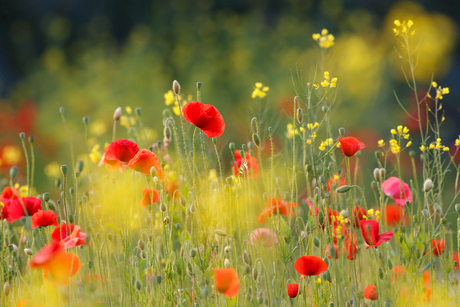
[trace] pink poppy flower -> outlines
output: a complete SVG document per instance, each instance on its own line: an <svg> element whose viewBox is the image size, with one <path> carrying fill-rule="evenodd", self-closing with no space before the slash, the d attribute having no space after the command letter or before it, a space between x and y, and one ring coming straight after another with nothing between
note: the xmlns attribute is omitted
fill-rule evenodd
<svg viewBox="0 0 460 307"><path fill-rule="evenodd" d="M266 228L258 228L253 231L250 235L250 240L252 245L256 245L263 244L265 248L272 249L274 245L278 244L278 239L276 233L273 233L270 229Z"/></svg>
<svg viewBox="0 0 460 307"><path fill-rule="evenodd" d="M412 201L412 194L408 184L403 182L403 181L396 177L389 177L382 185L383 190L386 195L392 198L395 203L403 208L407 200L410 204Z"/></svg>

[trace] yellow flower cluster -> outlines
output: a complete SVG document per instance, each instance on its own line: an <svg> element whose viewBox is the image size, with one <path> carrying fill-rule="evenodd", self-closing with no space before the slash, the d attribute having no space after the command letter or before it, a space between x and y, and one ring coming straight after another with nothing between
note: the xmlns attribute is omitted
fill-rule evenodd
<svg viewBox="0 0 460 307"><path fill-rule="evenodd" d="M296 128L294 132L294 128L293 124L289 123L288 125L287 123L287 130L286 137L290 139L294 137L294 135L299 135L299 130L297 129ZM305 132L305 129L302 127L299 128L301 132Z"/></svg>
<svg viewBox="0 0 460 307"><path fill-rule="evenodd" d="M385 143L383 139L380 139L378 142L378 147L384 147L385 145Z"/></svg>
<svg viewBox="0 0 460 307"><path fill-rule="evenodd" d="M325 71L324 74L324 81L323 81L320 83L322 87L332 87L330 88L336 87L337 78L333 78L331 79L328 71ZM316 84L313 84L313 86L316 90L317 89L320 87Z"/></svg>
<svg viewBox="0 0 460 307"><path fill-rule="evenodd" d="M382 213L378 210L370 209L368 210L367 211L367 215L363 216L365 219L372 219L379 220L380 218L380 214Z"/></svg>
<svg viewBox="0 0 460 307"><path fill-rule="evenodd" d="M320 126L318 122L313 123L315 124L311 123L307 123L307 128L310 132L310 138L306 139L306 143L310 145L312 142L317 136L316 131L312 131L315 129Z"/></svg>
<svg viewBox="0 0 460 307"><path fill-rule="evenodd" d="M316 33L312 35L313 40L318 41L319 43L320 48L324 48L326 49L332 47L334 44L335 39L334 35L330 34L329 33L327 29L322 29L321 33Z"/></svg>
<svg viewBox="0 0 460 307"><path fill-rule="evenodd" d="M441 144L441 138L437 138L436 142L431 143L428 148L424 145L421 145L419 149L423 152L427 151L429 149L436 150L440 150L444 152L446 152L450 150L449 147L445 146ZM455 143L455 146L459 146L460 144L460 135L459 138Z"/></svg>
<svg viewBox="0 0 460 307"><path fill-rule="evenodd" d="M432 83L432 87L436 89L436 99L442 100L443 99L443 95L446 95L450 93L449 88L447 87L442 88L440 85L439 87L437 83L433 81ZM431 98L431 96L432 95L428 94L428 97Z"/></svg>
<svg viewBox="0 0 460 307"><path fill-rule="evenodd" d="M100 146L99 144L95 144L92 149L90 154L89 155L90 158L93 163L98 163L102 158L101 153L99 151Z"/></svg>
<svg viewBox="0 0 460 307"><path fill-rule="evenodd" d="M132 115L132 108L128 106L125 109L128 115L122 115L120 118L120 125L128 129L129 128L134 125L136 124L136 120L134 116L130 116L131 113Z"/></svg>
<svg viewBox="0 0 460 307"><path fill-rule="evenodd" d="M178 104L178 100L175 97L174 91L170 90L168 92L164 94L165 101L165 105L167 106L172 105L174 106L172 108L174 113L178 116L180 116L180 109ZM187 100L188 100L191 101L192 97L191 95L188 96L186 100L182 100L181 96L179 95L178 94L178 99L181 101L182 107L187 103Z"/></svg>
<svg viewBox="0 0 460 307"><path fill-rule="evenodd" d="M262 98L266 96L266 92L270 91L268 86L262 86L264 85L260 82L256 82L255 85L255 89L253 90L252 97L253 98L259 97Z"/></svg>
<svg viewBox="0 0 460 307"><path fill-rule="evenodd" d="M396 28L393 29L393 31L396 36L402 33L406 34L413 25L414 24L412 20L409 19L406 23L406 21L400 22L400 20L398 19L394 21ZM411 36L414 35L415 31L414 29L410 34Z"/></svg>
<svg viewBox="0 0 460 307"><path fill-rule="evenodd" d="M460 146L460 136L459 134L459 138L455 140L455 146L458 147Z"/></svg>
<svg viewBox="0 0 460 307"><path fill-rule="evenodd" d="M320 151L324 151L325 150L327 146L331 146L335 143L334 142L332 138L330 138L326 140L321 142L321 145L320 143L319 149Z"/></svg>
<svg viewBox="0 0 460 307"><path fill-rule="evenodd" d="M409 139L410 135L409 134L409 129L407 127L400 125L399 125L395 131L395 129L391 129L391 134L401 136L405 139Z"/></svg>

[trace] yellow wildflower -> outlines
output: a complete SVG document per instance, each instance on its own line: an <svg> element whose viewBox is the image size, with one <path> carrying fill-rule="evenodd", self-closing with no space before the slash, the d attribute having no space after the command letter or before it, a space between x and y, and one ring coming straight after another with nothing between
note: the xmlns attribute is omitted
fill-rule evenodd
<svg viewBox="0 0 460 307"><path fill-rule="evenodd" d="M95 144L92 149L90 154L89 155L90 158L93 163L98 163L102 158L102 156L99 151L100 146L99 144Z"/></svg>
<svg viewBox="0 0 460 307"><path fill-rule="evenodd" d="M320 284L321 284L321 278L318 278L315 282L315 283Z"/></svg>
<svg viewBox="0 0 460 307"><path fill-rule="evenodd" d="M327 29L323 29L321 32L321 34L317 33L313 34L312 36L313 40L318 41L319 43L320 48L324 48L326 49L332 47L334 44L335 39L334 35L330 34L329 33Z"/></svg>
<svg viewBox="0 0 460 307"><path fill-rule="evenodd" d="M426 151L426 149L425 145L421 145L420 148L421 151L424 152Z"/></svg>
<svg viewBox="0 0 460 307"><path fill-rule="evenodd" d="M408 143L407 141L406 147L407 147L411 146L412 142L410 140Z"/></svg>
<svg viewBox="0 0 460 307"><path fill-rule="evenodd" d="M383 139L380 139L378 142L378 147L384 147L385 145L385 143Z"/></svg>
<svg viewBox="0 0 460 307"><path fill-rule="evenodd" d="M128 105L125 109L127 113L127 114L131 114L132 112L132 108L129 106Z"/></svg>
<svg viewBox="0 0 460 307"><path fill-rule="evenodd" d="M52 162L45 166L44 171L45 175L49 177L56 178L61 176L60 165L56 162Z"/></svg>
<svg viewBox="0 0 460 307"><path fill-rule="evenodd" d="M459 134L459 138L455 140L455 145L456 147L460 146L460 136Z"/></svg>
<svg viewBox="0 0 460 307"><path fill-rule="evenodd" d="M165 105L168 106L172 104L176 101L174 92L171 90L168 91L168 92L164 94L165 101ZM179 98L180 100L180 95Z"/></svg>
<svg viewBox="0 0 460 307"><path fill-rule="evenodd" d="M294 127L293 124L289 123L288 125L287 123L287 130L286 137L290 139L294 137L294 135L299 135L299 133L298 128L297 130L296 128L294 132Z"/></svg>
<svg viewBox="0 0 460 307"><path fill-rule="evenodd" d="M269 87L267 86L264 87L262 83L260 82L256 82L255 85L255 87L252 93L252 98L254 98L258 97L262 98L266 96L266 92L270 91L269 90Z"/></svg>

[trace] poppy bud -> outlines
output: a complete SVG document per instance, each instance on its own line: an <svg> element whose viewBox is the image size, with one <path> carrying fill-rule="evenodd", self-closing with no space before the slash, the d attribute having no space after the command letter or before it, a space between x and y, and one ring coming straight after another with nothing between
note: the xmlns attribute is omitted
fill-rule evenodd
<svg viewBox="0 0 460 307"><path fill-rule="evenodd" d="M231 263L230 262L226 257L224 261L224 266L227 268L231 267Z"/></svg>
<svg viewBox="0 0 460 307"><path fill-rule="evenodd" d="M325 183L326 181L326 177L324 175L320 175L319 178L319 179L321 183Z"/></svg>
<svg viewBox="0 0 460 307"><path fill-rule="evenodd" d="M320 245L320 240L316 237L315 236L313 242L316 247L319 247Z"/></svg>
<svg viewBox="0 0 460 307"><path fill-rule="evenodd" d="M441 218L440 220L443 225L446 225L447 221L445 218Z"/></svg>
<svg viewBox="0 0 460 307"><path fill-rule="evenodd" d="M252 138L254 144L258 147L260 146L260 139L258 135L256 134L258 133L253 133Z"/></svg>
<svg viewBox="0 0 460 307"><path fill-rule="evenodd" d="M64 107L60 107L59 110L60 114L63 115L65 111Z"/></svg>
<svg viewBox="0 0 460 307"><path fill-rule="evenodd" d="M341 127L343 128L339 128L338 133L339 131L339 136L343 136L345 133L345 128Z"/></svg>
<svg viewBox="0 0 460 307"><path fill-rule="evenodd" d="M218 229L217 228L214 232L215 234L221 236L225 237L228 236L226 232L222 230Z"/></svg>
<svg viewBox="0 0 460 307"><path fill-rule="evenodd" d="M135 285L136 290L140 291L142 289L142 285L140 281L138 280L136 280Z"/></svg>
<svg viewBox="0 0 460 307"><path fill-rule="evenodd" d="M388 263L388 268L391 270L393 267L393 261L392 263L391 259L388 259L387 265Z"/></svg>
<svg viewBox="0 0 460 307"><path fill-rule="evenodd" d="M167 211L167 207L165 203L162 202L160 205L160 210L163 214L164 213Z"/></svg>
<svg viewBox="0 0 460 307"><path fill-rule="evenodd" d="M29 136L28 140L30 144L31 143L34 143L35 137L33 136Z"/></svg>
<svg viewBox="0 0 460 307"><path fill-rule="evenodd" d="M17 177L18 171L18 167L15 165L11 167L10 170L9 174L10 174L11 179L15 179L16 175Z"/></svg>
<svg viewBox="0 0 460 307"><path fill-rule="evenodd" d="M371 184L372 189L375 191L379 190L378 189L378 185L376 181L372 181Z"/></svg>
<svg viewBox="0 0 460 307"><path fill-rule="evenodd" d="M47 202L50 200L50 194L46 192L44 193L43 194L43 199L46 203Z"/></svg>
<svg viewBox="0 0 460 307"><path fill-rule="evenodd" d="M252 276L255 282L256 281L257 281L258 276L259 276L257 268L254 268L252 272Z"/></svg>
<svg viewBox="0 0 460 307"><path fill-rule="evenodd" d="M180 205L184 207L185 209L187 202L186 198L182 195L181 194L179 201Z"/></svg>
<svg viewBox="0 0 460 307"><path fill-rule="evenodd" d="M380 181L381 179L380 169L379 168L375 168L373 172L374 178L376 181Z"/></svg>
<svg viewBox="0 0 460 307"><path fill-rule="evenodd" d="M171 130L167 125L164 129L164 136L166 140L170 141L171 139Z"/></svg>
<svg viewBox="0 0 460 307"><path fill-rule="evenodd" d="M392 305L391 301L387 300L384 302L384 307L391 307Z"/></svg>
<svg viewBox="0 0 460 307"><path fill-rule="evenodd" d="M351 188L352 187L348 185L344 185L336 189L336 192L339 193L344 193L348 192Z"/></svg>
<svg viewBox="0 0 460 307"><path fill-rule="evenodd" d="M107 239L110 241L114 240L113 239L113 237L112 233L108 233L107 235Z"/></svg>
<svg viewBox="0 0 460 307"><path fill-rule="evenodd" d="M409 150L409 156L412 158L416 157L415 156L415 151L411 150L410 152Z"/></svg>
<svg viewBox="0 0 460 307"><path fill-rule="evenodd" d="M326 281L332 282L331 275L329 270L328 269L325 273L324 271L323 278ZM330 255L334 258L335 256ZM332 249L334 249L333 246ZM334 252L335 254L335 251Z"/></svg>
<svg viewBox="0 0 460 307"><path fill-rule="evenodd" d="M422 212L422 213L426 219L428 217L428 213L427 209L423 209Z"/></svg>
<svg viewBox="0 0 460 307"><path fill-rule="evenodd" d="M138 242L138 247L140 250L144 250L145 248L145 244L143 240L141 238Z"/></svg>
<svg viewBox="0 0 460 307"><path fill-rule="evenodd" d="M375 151L375 157L376 159L380 159L381 155L381 152L379 151Z"/></svg>
<svg viewBox="0 0 460 307"><path fill-rule="evenodd" d="M342 210L340 213L341 216L345 218L348 218L349 216L347 211L346 210Z"/></svg>
<svg viewBox="0 0 460 307"><path fill-rule="evenodd" d="M168 216L166 216L163 221L164 225L168 225L170 222L170 217Z"/></svg>
<svg viewBox="0 0 460 307"><path fill-rule="evenodd" d="M82 118L84 125L88 125L89 123L89 117L87 116L85 116Z"/></svg>
<svg viewBox="0 0 460 307"><path fill-rule="evenodd" d="M33 256L33 251L31 249L27 248L25 248L24 251L25 254L29 256Z"/></svg>
<svg viewBox="0 0 460 307"><path fill-rule="evenodd" d="M135 113L139 116L141 116L142 111L140 107L136 107L135 109Z"/></svg>
<svg viewBox="0 0 460 307"><path fill-rule="evenodd" d="M234 142L230 142L229 144L229 148L233 153L235 149L235 143Z"/></svg>
<svg viewBox="0 0 460 307"><path fill-rule="evenodd" d="M426 193L430 192L431 191L433 187L433 183L431 179L429 179L429 178L425 180L423 187L423 191Z"/></svg>
<svg viewBox="0 0 460 307"><path fill-rule="evenodd" d="M245 251L242 256L243 261L249 266L251 266L252 262L250 254L247 254Z"/></svg>
<svg viewBox="0 0 460 307"><path fill-rule="evenodd" d="M10 292L11 288L9 283L7 282L5 282L4 285L3 289L4 291L5 296L8 296Z"/></svg>
<svg viewBox="0 0 460 307"><path fill-rule="evenodd" d="M259 305L262 305L264 301L263 297L261 295L258 299L259 303Z"/></svg>
<svg viewBox="0 0 460 307"><path fill-rule="evenodd" d="M25 133L23 132L22 131L19 135L20 139L23 140L25 139Z"/></svg>
<svg viewBox="0 0 460 307"><path fill-rule="evenodd" d="M64 176L66 176L68 168L67 165L61 165L61 171Z"/></svg>
<svg viewBox="0 0 460 307"><path fill-rule="evenodd" d="M382 268L380 266L379 271L379 278L382 279L384 278L384 272Z"/></svg>
<svg viewBox="0 0 460 307"><path fill-rule="evenodd" d="M172 86L173 92L177 95L181 94L180 93L181 88L179 82L176 80L174 80ZM198 82L197 84L197 89L200 89L201 87L201 82ZM200 84L200 87L198 87L198 83Z"/></svg>
<svg viewBox="0 0 460 307"><path fill-rule="evenodd" d="M273 128L270 126L269 128L268 126L268 131L271 135L273 131Z"/></svg>
<svg viewBox="0 0 460 307"><path fill-rule="evenodd" d="M309 164L308 164L305 166L308 173L311 173L312 169L312 166Z"/></svg>
<svg viewBox="0 0 460 307"><path fill-rule="evenodd" d="M302 124L303 120L303 112L302 108L299 107L297 110L297 120L299 124Z"/></svg>
<svg viewBox="0 0 460 307"><path fill-rule="evenodd" d="M328 112L330 108L327 106L323 106L322 109L323 112L326 113Z"/></svg>
<svg viewBox="0 0 460 307"><path fill-rule="evenodd" d="M380 177L382 181L385 179L386 171L384 168L380 168Z"/></svg>
<svg viewBox="0 0 460 307"><path fill-rule="evenodd" d="M121 107L118 107L114 112L113 116L113 120L115 121L119 121L122 115L122 111Z"/></svg>

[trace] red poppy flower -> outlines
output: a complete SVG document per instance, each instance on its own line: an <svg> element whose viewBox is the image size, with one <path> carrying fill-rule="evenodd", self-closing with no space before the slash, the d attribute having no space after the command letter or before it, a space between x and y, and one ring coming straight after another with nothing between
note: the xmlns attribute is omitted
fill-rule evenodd
<svg viewBox="0 0 460 307"><path fill-rule="evenodd" d="M150 204L155 204L159 199L159 193L156 189L150 188L145 188L141 191L143 192L143 197L141 201L140 202L140 206L145 207L146 207Z"/></svg>
<svg viewBox="0 0 460 307"><path fill-rule="evenodd" d="M215 289L230 298L235 296L238 294L239 286L239 282L237 274L233 268L225 268L221 269L214 269Z"/></svg>
<svg viewBox="0 0 460 307"><path fill-rule="evenodd" d="M380 246L384 242L389 241L393 235L393 232L379 233L379 222L372 220L361 220L360 223L361 233L365 241L366 250L371 247L376 247Z"/></svg>
<svg viewBox="0 0 460 307"><path fill-rule="evenodd" d="M128 162L128 167L144 174L145 175L149 175L152 167L155 167L159 179L163 181L163 171L161 167L157 156L151 151L146 149L141 149L143 150L138 151L134 157Z"/></svg>
<svg viewBox="0 0 460 307"><path fill-rule="evenodd" d="M427 270L422 273L423 281L424 286L428 286L430 284L431 280L430 274L429 274L428 270Z"/></svg>
<svg viewBox="0 0 460 307"><path fill-rule="evenodd" d="M349 157L354 155L357 151L361 150L366 147L364 143L360 142L357 138L353 137L345 137L341 139L339 139L339 140L343 154Z"/></svg>
<svg viewBox="0 0 460 307"><path fill-rule="evenodd" d="M388 204L386 208L386 222L388 226L397 227L401 225L406 225L409 223L409 219L408 215L404 213L404 209L402 207L398 206L395 204Z"/></svg>
<svg viewBox="0 0 460 307"><path fill-rule="evenodd" d="M398 265L397 265L393 267L393 271L390 275L391 280L392 278L392 283L396 282L397 278L401 275L403 275L407 272L406 271L405 267Z"/></svg>
<svg viewBox="0 0 460 307"><path fill-rule="evenodd" d="M67 237L72 233L76 225L63 223L62 224L54 229L51 235L52 239L56 242L60 242Z"/></svg>
<svg viewBox="0 0 460 307"><path fill-rule="evenodd" d="M299 289L299 285L297 283L293 283L291 284L287 284L287 293L290 298L295 298L298 294Z"/></svg>
<svg viewBox="0 0 460 307"><path fill-rule="evenodd" d="M99 166L105 163L108 170L111 171L115 171L121 167L123 163L127 163L135 156L139 149L137 144L129 140L125 139L120 139L113 142L108 146L104 150L104 154L100 162L99 161Z"/></svg>
<svg viewBox="0 0 460 307"><path fill-rule="evenodd" d="M412 201L412 194L408 184L403 182L403 181L396 177L389 177L382 185L382 187L384 194L392 198L395 203L403 208L407 200L410 204Z"/></svg>
<svg viewBox="0 0 460 307"><path fill-rule="evenodd" d="M294 213L291 209L297 207L297 203L289 203L279 200L281 199L270 198L268 202L267 201L267 206L258 217L258 221L257 222L258 224L262 224L266 222L267 218L273 215L274 214L280 214L284 215L288 217L294 215ZM271 207L270 209L270 205L271 203Z"/></svg>
<svg viewBox="0 0 460 307"><path fill-rule="evenodd" d="M0 196L0 198L11 199L13 200L16 199L20 198L20 194L17 189L13 188L15 187L11 187L7 186L9 187L5 187Z"/></svg>
<svg viewBox="0 0 460 307"><path fill-rule="evenodd" d="M64 251L60 244L52 241L51 243L46 246L34 256L29 264L31 269L43 269L45 279L50 279L50 281L57 285L67 285L70 278L78 272L81 266L79 259L74 255Z"/></svg>
<svg viewBox="0 0 460 307"><path fill-rule="evenodd" d="M300 256L296 261L294 265L295 270L300 274L303 276L311 276L318 275L326 271L328 268L327 264L320 258L316 256Z"/></svg>
<svg viewBox="0 0 460 307"><path fill-rule="evenodd" d="M242 159L239 149L234 152L235 157L234 170L235 176L242 175L240 172L242 164L245 163L245 165L243 165L243 172L247 178L257 178L259 175L259 164L257 163L257 159L253 156L250 155L249 152L246 152L246 158Z"/></svg>
<svg viewBox="0 0 460 307"><path fill-rule="evenodd" d="M351 233L345 238L344 247L344 248L347 254L348 254L347 258L350 260L355 260L357 255L357 239L356 234L353 233L353 236Z"/></svg>
<svg viewBox="0 0 460 307"><path fill-rule="evenodd" d="M170 194L172 198L176 199L180 197L180 193L175 193L179 188L175 181L167 181L165 184L165 189L166 193Z"/></svg>
<svg viewBox="0 0 460 307"><path fill-rule="evenodd" d="M377 300L378 298L377 290L375 286L376 285L368 285L364 288L364 292L363 297L368 299L371 300Z"/></svg>
<svg viewBox="0 0 460 307"><path fill-rule="evenodd" d="M435 239L431 242L433 254L436 258L437 257L445 252L445 240L441 240Z"/></svg>
<svg viewBox="0 0 460 307"><path fill-rule="evenodd" d="M204 104L197 101L193 101L188 103L184 106L182 110L184 119L188 122L194 125L203 131L204 134L209 137L219 137L224 132L225 128L225 123L221 115L217 109L213 106L209 104Z"/></svg>
<svg viewBox="0 0 460 307"><path fill-rule="evenodd" d="M37 212L42 209L41 204L41 200L37 198L33 197L25 197L16 199L10 201L8 205L8 214L7 221L10 223L20 219L21 217L26 216L26 210L28 216L33 216Z"/></svg>
<svg viewBox="0 0 460 307"><path fill-rule="evenodd" d="M65 250L76 246L84 245L87 234L80 231L80 226L75 226L70 235L65 238L61 241L61 244Z"/></svg>
<svg viewBox="0 0 460 307"><path fill-rule="evenodd" d="M8 221L8 208L10 204L12 201L11 199L1 198L0 199L0 205L1 209L0 214L1 214L0 218L3 219L7 219Z"/></svg>
<svg viewBox="0 0 460 307"><path fill-rule="evenodd" d="M353 225L355 228L359 228L360 227L359 222L360 220L364 220L364 216L366 216L366 211L365 209L358 206L354 206L356 207L352 210L352 217L353 215L352 222L353 220Z"/></svg>
<svg viewBox="0 0 460 307"><path fill-rule="evenodd" d="M338 247L334 242L333 247L335 251L335 259L338 259L339 255ZM327 245L326 248L326 252L325 250L326 256L329 258L327 259L331 259L332 258L330 254L330 245Z"/></svg>
<svg viewBox="0 0 460 307"><path fill-rule="evenodd" d="M32 223L31 228L33 229L37 227L44 227L52 225L56 226L60 226L57 220L58 215L56 214L52 211L51 210L47 211L39 210L39 211L35 213L32 217Z"/></svg>

